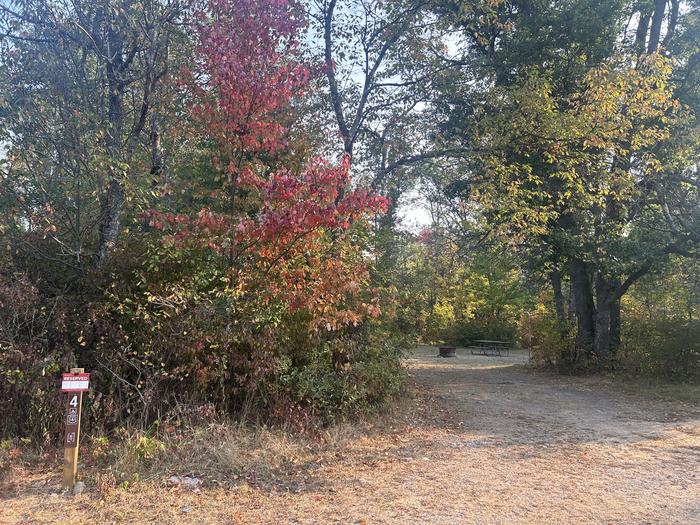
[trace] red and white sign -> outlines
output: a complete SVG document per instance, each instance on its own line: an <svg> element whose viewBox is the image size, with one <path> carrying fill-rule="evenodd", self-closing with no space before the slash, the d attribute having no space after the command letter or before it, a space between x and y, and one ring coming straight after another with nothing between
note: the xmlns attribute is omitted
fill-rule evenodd
<svg viewBox="0 0 700 525"><path fill-rule="evenodd" d="M89 390L89 381L90 373L72 374L64 373L62 376L61 392L83 392Z"/></svg>

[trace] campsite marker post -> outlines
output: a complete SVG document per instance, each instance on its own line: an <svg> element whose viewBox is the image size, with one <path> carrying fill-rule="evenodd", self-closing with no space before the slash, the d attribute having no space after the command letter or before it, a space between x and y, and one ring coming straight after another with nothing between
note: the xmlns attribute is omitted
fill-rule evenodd
<svg viewBox="0 0 700 525"><path fill-rule="evenodd" d="M61 391L68 394L66 400L64 448L64 462L63 485L64 489L73 489L76 482L78 453L79 447L82 400L83 392L88 391L90 374L84 372L84 368L72 368L70 373L62 375Z"/></svg>

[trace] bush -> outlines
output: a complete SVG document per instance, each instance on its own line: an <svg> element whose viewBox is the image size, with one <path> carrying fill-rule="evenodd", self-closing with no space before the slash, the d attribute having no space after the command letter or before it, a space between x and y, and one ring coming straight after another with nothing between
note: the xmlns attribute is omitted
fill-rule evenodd
<svg viewBox="0 0 700 525"><path fill-rule="evenodd" d="M338 422L371 410L400 392L403 377L400 351L390 343L383 344L368 338L359 339L343 338L327 342L315 348L305 356L304 362L294 365L289 362L280 376L279 386L302 406L307 407L326 424ZM341 361L336 358L340 355L345 356Z"/></svg>
<svg viewBox="0 0 700 525"><path fill-rule="evenodd" d="M62 411L59 381L60 373L78 365L91 372L91 392L84 397L83 428L88 434L109 435L114 429L125 426L145 429L187 406L213 405L216 411L299 428L346 419L375 407L398 391L402 376L397 342L385 343L390 338L379 337L380 321L366 321L348 329L310 330L308 314L258 310L252 302L240 305L221 297L213 286L209 291L206 284L221 278L213 267L181 264L178 273L170 269L166 259L150 277L159 279L164 287L159 290L149 285L148 275L115 256L109 281L116 283L100 292L98 287L86 280L83 294L57 298L43 293L24 277L9 276L0 281L0 304L13 306L0 308L0 399L1 437L26 437L38 445L57 444L62 436ZM197 284L179 296L164 293L169 274L175 287L184 272Z"/></svg>
<svg viewBox="0 0 700 525"><path fill-rule="evenodd" d="M559 366L563 371L570 372L579 364L575 356L575 327L571 326L564 327L564 337L562 337L562 328L554 311L547 304L541 303L536 306L535 311L523 312L518 323L518 338L525 347L530 348L533 362L545 366Z"/></svg>
<svg viewBox="0 0 700 525"><path fill-rule="evenodd" d="M634 374L659 377L676 380L697 380L700 376L700 321L694 320L661 319L661 320L631 319L624 324L623 343L618 355L618 363L625 370Z"/></svg>
<svg viewBox="0 0 700 525"><path fill-rule="evenodd" d="M58 374L70 366L70 352L62 341L62 326L66 316L65 307L60 300L46 301L42 298L39 291L24 275L8 276L0 275L0 422L0 437L27 437L40 447L49 442L61 420Z"/></svg>
<svg viewBox="0 0 700 525"><path fill-rule="evenodd" d="M449 343L461 346L470 346L475 344L475 341L482 340L490 340L514 342L516 337L517 328L506 321L500 320L487 320L471 319L456 323L444 332L444 340Z"/></svg>

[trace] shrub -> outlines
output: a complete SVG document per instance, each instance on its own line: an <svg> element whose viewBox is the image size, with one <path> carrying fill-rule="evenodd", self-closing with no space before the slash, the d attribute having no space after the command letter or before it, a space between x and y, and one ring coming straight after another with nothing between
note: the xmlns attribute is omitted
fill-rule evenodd
<svg viewBox="0 0 700 525"><path fill-rule="evenodd" d="M24 275L8 276L0 275L0 422L0 438L12 436L27 437L40 446L48 442L61 417L57 375L62 370L66 369L70 362L70 353L61 340L61 322L65 316L65 307L60 300L44 301L38 290Z"/></svg>
<svg viewBox="0 0 700 525"><path fill-rule="evenodd" d="M455 313L454 308L448 301L442 300L435 304L426 317L425 326L422 335L422 339L428 343L432 343L444 339L446 334L455 323Z"/></svg>
<svg viewBox="0 0 700 525"><path fill-rule="evenodd" d="M100 292L94 281L86 281L87 292L57 299L43 293L25 278L7 277L0 282L0 301L14 308L0 308L0 329L3 335L0 350L0 435L29 437L37 445L57 444L63 435L59 374L72 366L81 366L91 372L91 391L83 400L83 427L86 433L105 436L120 426L147 428L188 406L212 405L219 412L297 427L306 427L348 418L373 407L397 392L401 380L399 354L394 343L386 343L376 335L382 323L368 320L346 328L309 330L309 312L259 308L254 301L240 302L239 296L225 297L216 287L222 278L215 265L196 260L162 258L149 274L138 259L125 260L116 254L109 270L111 285Z"/></svg>
<svg viewBox="0 0 700 525"><path fill-rule="evenodd" d="M492 340L514 342L516 338L517 327L503 320L489 320L471 319L458 322L445 331L443 339L450 343L463 346L469 346L475 344L475 341L482 340Z"/></svg>
<svg viewBox="0 0 700 525"><path fill-rule="evenodd" d="M618 355L618 363L625 370L634 374L659 377L676 380L691 380L700 378L700 320L664 319L656 320L635 318L630 320L624 324L623 343Z"/></svg>
<svg viewBox="0 0 700 525"><path fill-rule="evenodd" d="M289 360L285 363L284 370L279 377L279 389L296 402L298 407L306 407L327 424L342 421L372 409L400 392L403 377L399 350L391 343L382 344L365 337L347 337L324 342L305 354L302 362L293 363Z"/></svg>
<svg viewBox="0 0 700 525"><path fill-rule="evenodd" d="M518 338L524 346L530 348L533 362L546 366L557 366L570 371L571 362L564 362L563 356L572 355L575 350L575 332L573 327L565 327L564 333L569 335L562 336L562 328L553 310L547 305L540 303L533 311L523 312L518 323ZM573 358L572 362L577 361Z"/></svg>
<svg viewBox="0 0 700 525"><path fill-rule="evenodd" d="M14 462L21 454L21 450L15 446L13 440L6 439L4 440L0 440L0 480L9 472Z"/></svg>

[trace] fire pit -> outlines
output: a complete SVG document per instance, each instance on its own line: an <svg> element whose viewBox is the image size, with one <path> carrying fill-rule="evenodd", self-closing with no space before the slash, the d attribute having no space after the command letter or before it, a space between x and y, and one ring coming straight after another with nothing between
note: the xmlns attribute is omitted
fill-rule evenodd
<svg viewBox="0 0 700 525"><path fill-rule="evenodd" d="M438 357L448 358L449 357L456 357L456 347L448 346L440 346L439 349L439 355Z"/></svg>

